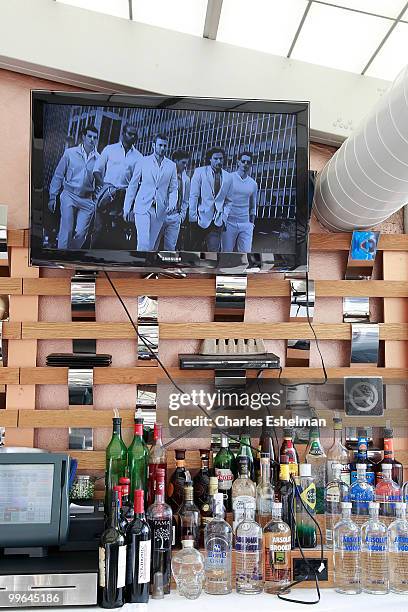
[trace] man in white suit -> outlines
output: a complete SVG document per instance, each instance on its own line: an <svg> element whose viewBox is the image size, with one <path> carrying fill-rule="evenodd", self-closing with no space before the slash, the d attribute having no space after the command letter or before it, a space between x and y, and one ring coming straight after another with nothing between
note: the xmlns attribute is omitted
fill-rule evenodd
<svg viewBox="0 0 408 612"><path fill-rule="evenodd" d="M178 240L182 240L180 233L182 225L185 221L189 204L190 188L190 179L186 171L189 162L190 154L186 151L180 149L173 152L172 159L176 165L177 171L178 191L177 206L175 211L167 213L163 226L154 249L158 250L162 237L163 239L163 249L166 251L176 251Z"/></svg>
<svg viewBox="0 0 408 612"><path fill-rule="evenodd" d="M168 137L160 132L153 141L153 153L149 156L144 157L136 163L133 173L126 192L123 214L125 220L129 222L134 218L137 232L137 251L153 251L167 214L175 211L177 207L178 185L176 164L165 156L168 146Z"/></svg>
<svg viewBox="0 0 408 612"><path fill-rule="evenodd" d="M231 205L233 184L231 174L223 169L225 154L222 148L212 148L207 152L206 161L208 165L196 168L191 181L189 208L189 219L192 224L193 250L201 250L202 242L205 242L205 250L209 252L219 252L221 245L221 236L225 228Z"/></svg>

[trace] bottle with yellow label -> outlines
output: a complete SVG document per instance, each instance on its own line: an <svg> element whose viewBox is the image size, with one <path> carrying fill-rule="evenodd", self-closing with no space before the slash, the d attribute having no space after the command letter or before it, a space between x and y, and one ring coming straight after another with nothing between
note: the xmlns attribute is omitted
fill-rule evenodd
<svg viewBox="0 0 408 612"><path fill-rule="evenodd" d="M313 478L311 474L311 464L300 464L300 474L298 490L296 493L296 514L297 536L298 545L304 548L315 548L317 544L316 526L310 515L314 516L316 512L316 486ZM308 512L304 509L307 508Z"/></svg>

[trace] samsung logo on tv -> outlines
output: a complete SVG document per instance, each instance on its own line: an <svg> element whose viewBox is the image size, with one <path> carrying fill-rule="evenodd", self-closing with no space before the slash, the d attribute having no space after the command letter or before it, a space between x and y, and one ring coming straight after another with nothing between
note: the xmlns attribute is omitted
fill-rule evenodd
<svg viewBox="0 0 408 612"><path fill-rule="evenodd" d="M164 255L158 253L158 257L164 262L181 262L182 260L183 259L179 256L173 255L174 256Z"/></svg>

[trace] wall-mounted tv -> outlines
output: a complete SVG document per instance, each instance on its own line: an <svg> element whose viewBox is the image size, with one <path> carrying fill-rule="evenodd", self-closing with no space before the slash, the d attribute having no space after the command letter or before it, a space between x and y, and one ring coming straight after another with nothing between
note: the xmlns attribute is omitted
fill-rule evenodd
<svg viewBox="0 0 408 612"><path fill-rule="evenodd" d="M309 107L307 102L198 98L134 95L32 91L31 221L31 264L43 266L120 270L236 273L303 270L307 267L308 207Z"/></svg>

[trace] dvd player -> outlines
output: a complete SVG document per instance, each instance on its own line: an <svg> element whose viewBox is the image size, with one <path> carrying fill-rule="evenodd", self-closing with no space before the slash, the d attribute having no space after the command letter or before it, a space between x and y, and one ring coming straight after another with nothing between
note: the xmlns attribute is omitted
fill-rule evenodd
<svg viewBox="0 0 408 612"><path fill-rule="evenodd" d="M191 354L179 354L179 365L180 369L189 370L226 370L230 369L233 370L240 369L247 370L276 369L280 369L280 358L273 353L269 353L242 354L244 355L234 354L229 355L225 354L215 355Z"/></svg>

